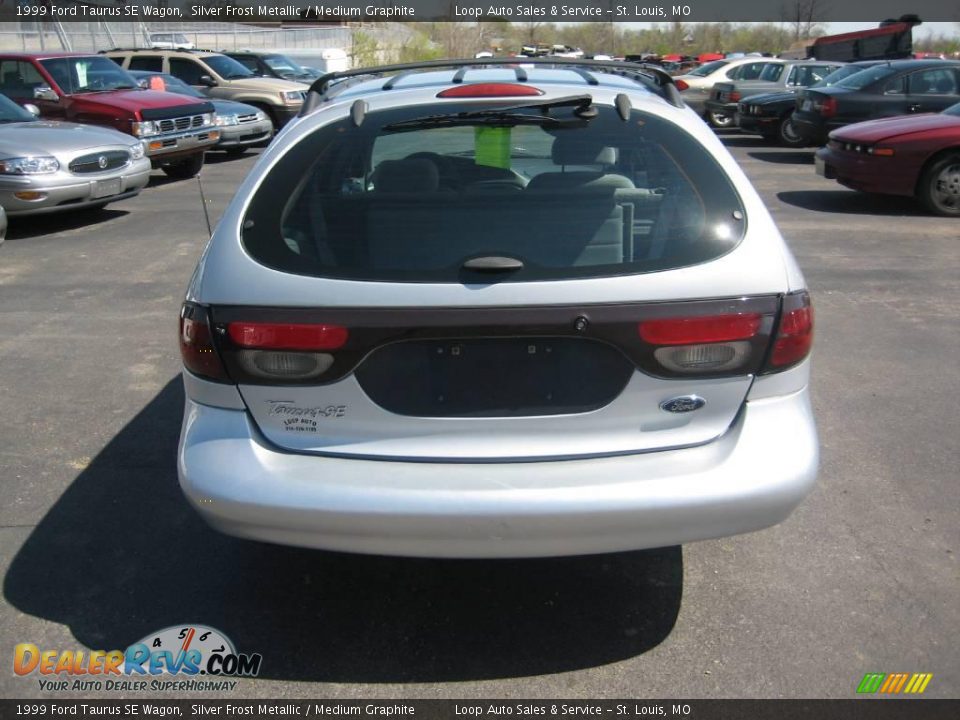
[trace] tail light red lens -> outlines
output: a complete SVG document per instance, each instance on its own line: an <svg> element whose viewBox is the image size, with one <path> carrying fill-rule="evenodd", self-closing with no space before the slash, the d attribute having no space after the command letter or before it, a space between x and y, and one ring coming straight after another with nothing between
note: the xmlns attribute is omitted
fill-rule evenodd
<svg viewBox="0 0 960 720"><path fill-rule="evenodd" d="M738 313L733 314L656 319L640 322L637 329L641 339L649 344L659 346L654 351L654 357L662 367L672 372L687 375L693 374L731 372L740 371L749 364L753 355L750 341L760 332L764 317L758 313Z"/></svg>
<svg viewBox="0 0 960 720"><path fill-rule="evenodd" d="M638 326L639 336L646 342L656 345L684 345L706 343L726 342L751 339L761 327L762 316L757 313L737 314L696 317L685 317L650 320L641 322Z"/></svg>
<svg viewBox="0 0 960 720"><path fill-rule="evenodd" d="M837 100L832 97L826 97L823 101L819 103L819 112L822 117L831 117L835 115L837 110Z"/></svg>
<svg viewBox="0 0 960 720"><path fill-rule="evenodd" d="M689 84L683 80L677 80L673 81L678 91L684 91L689 88Z"/></svg>
<svg viewBox="0 0 960 720"><path fill-rule="evenodd" d="M742 96L739 91L731 91L729 95L729 102L739 102Z"/></svg>
<svg viewBox="0 0 960 720"><path fill-rule="evenodd" d="M349 336L347 328L338 325L322 324L304 324L245 322L230 322L227 327L228 336L233 343L241 348L258 349L304 351L336 350L344 346Z"/></svg>
<svg viewBox="0 0 960 720"><path fill-rule="evenodd" d="M179 342L182 360L186 369L193 374L208 379L221 382L229 382L229 378L214 344L206 310L191 303L186 303L181 310L179 328Z"/></svg>
<svg viewBox="0 0 960 720"><path fill-rule="evenodd" d="M786 297L780 323L775 336L768 366L768 371L779 371L799 363L808 356L812 347L813 336L814 316L808 293L804 291Z"/></svg>

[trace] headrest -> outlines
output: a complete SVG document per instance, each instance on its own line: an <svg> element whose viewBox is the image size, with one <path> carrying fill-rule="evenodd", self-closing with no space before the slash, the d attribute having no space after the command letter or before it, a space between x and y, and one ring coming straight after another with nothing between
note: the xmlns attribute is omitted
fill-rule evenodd
<svg viewBox="0 0 960 720"><path fill-rule="evenodd" d="M562 134L555 138L552 147L552 159L555 165L612 165L616 163L617 157L616 148L603 146L581 134Z"/></svg>
<svg viewBox="0 0 960 720"><path fill-rule="evenodd" d="M439 173L437 167L431 161L424 159L404 159L402 160L384 160L378 165L373 178L375 190L381 192L423 193L437 192L439 185Z"/></svg>

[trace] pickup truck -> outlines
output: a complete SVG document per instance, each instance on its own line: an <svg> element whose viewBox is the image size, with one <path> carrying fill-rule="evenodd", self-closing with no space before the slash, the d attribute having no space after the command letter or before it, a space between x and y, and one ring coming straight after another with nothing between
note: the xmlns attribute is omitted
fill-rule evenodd
<svg viewBox="0 0 960 720"><path fill-rule="evenodd" d="M738 105L743 99L757 95L786 90L794 91L799 88L807 87L818 82L845 63L834 61L798 61L783 60L769 62L756 79L727 82L719 82L714 85L706 104L707 111L713 116L726 117L736 122Z"/></svg>
<svg viewBox="0 0 960 720"><path fill-rule="evenodd" d="M110 127L140 139L153 167L163 169L170 177L185 178L195 176L202 168L204 151L218 142L220 133L215 124L214 109L210 102L141 88L136 80L110 60L100 55L73 53L18 53L0 55L0 91L22 106L36 108L42 118Z"/></svg>

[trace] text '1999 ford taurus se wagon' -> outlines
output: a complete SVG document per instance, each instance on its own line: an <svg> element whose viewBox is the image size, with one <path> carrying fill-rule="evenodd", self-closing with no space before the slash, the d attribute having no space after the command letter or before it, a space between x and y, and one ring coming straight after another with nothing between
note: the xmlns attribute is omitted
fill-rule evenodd
<svg viewBox="0 0 960 720"><path fill-rule="evenodd" d="M669 76L659 70L621 63L553 59L517 66L504 59L423 63L330 74L314 82L301 113L262 155L224 214L190 282L179 325L187 403L178 456L179 479L188 499L213 527L233 535L284 544L357 552L440 557L556 556L656 547L756 530L783 521L809 492L816 476L818 445L807 391L813 316L803 277L758 195L712 131L682 102Z"/></svg>

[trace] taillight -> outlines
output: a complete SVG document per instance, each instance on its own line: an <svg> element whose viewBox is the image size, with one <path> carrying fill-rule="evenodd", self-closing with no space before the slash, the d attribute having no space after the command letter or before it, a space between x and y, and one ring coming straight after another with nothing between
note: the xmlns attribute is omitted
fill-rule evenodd
<svg viewBox="0 0 960 720"><path fill-rule="evenodd" d="M186 369L193 374L208 379L221 382L230 382L214 344L206 308L188 302L183 305L180 316L179 327L179 342L182 360Z"/></svg>
<svg viewBox="0 0 960 720"><path fill-rule="evenodd" d="M675 373L685 374L706 373L728 373L744 368L750 361L753 354L751 341L760 333L765 317L758 313L736 313L710 316L678 317L647 320L639 323L637 330L642 340L656 347L654 357L663 368Z"/></svg>
<svg viewBox="0 0 960 720"><path fill-rule="evenodd" d="M816 104L820 115L823 117L831 117L835 115L837 110L837 100L833 97L826 97L820 102Z"/></svg>
<svg viewBox="0 0 960 720"><path fill-rule="evenodd" d="M463 98L540 96L545 93L538 88L529 85L514 83L471 83L454 86L438 93L437 98Z"/></svg>
<svg viewBox="0 0 960 720"><path fill-rule="evenodd" d="M760 328L762 316L758 313L742 313L738 314L698 317L658 319L641 322L638 327L639 336L647 342L657 345L677 345L697 343L708 343L741 340L752 338Z"/></svg>
<svg viewBox="0 0 960 720"><path fill-rule="evenodd" d="M301 382L318 378L332 366L335 358L330 352L320 352L338 350L344 346L349 336L347 328L339 325L319 323L282 323L237 321L226 324L226 333L237 361L244 373L266 380Z"/></svg>
<svg viewBox="0 0 960 720"><path fill-rule="evenodd" d="M688 83L683 80L677 78L674 83L678 91L685 91L690 87Z"/></svg>
<svg viewBox="0 0 960 720"><path fill-rule="evenodd" d="M348 330L340 325L319 324L269 323L261 322L230 322L227 326L227 332L232 342L243 348L251 348L281 350L333 350L341 348L348 338Z"/></svg>
<svg viewBox="0 0 960 720"><path fill-rule="evenodd" d="M808 293L803 291L785 297L780 322L774 338L770 355L765 372L776 372L784 370L799 363L809 355L812 346L814 318L813 310Z"/></svg>
<svg viewBox="0 0 960 720"><path fill-rule="evenodd" d="M729 102L739 102L742 96L739 91L734 90L729 93Z"/></svg>

